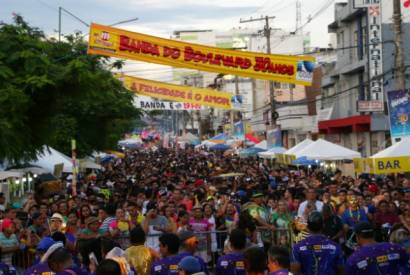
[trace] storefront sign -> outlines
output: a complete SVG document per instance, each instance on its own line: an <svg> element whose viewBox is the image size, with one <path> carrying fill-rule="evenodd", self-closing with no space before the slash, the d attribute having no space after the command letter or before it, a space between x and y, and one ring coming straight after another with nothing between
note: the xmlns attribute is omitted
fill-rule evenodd
<svg viewBox="0 0 410 275"><path fill-rule="evenodd" d="M370 167L370 171L371 171L375 174L380 174L401 173L410 172L410 157L396 157L392 158L388 158L368 159L368 160Z"/></svg>
<svg viewBox="0 0 410 275"><path fill-rule="evenodd" d="M369 27L368 31L369 37L369 63L370 93L370 100L375 101L384 102L383 82L383 78L381 76L383 72L381 33L381 18L380 3L375 3L368 6L368 13ZM384 105L382 104L380 111L384 111ZM380 2L378 1L366 1L369 2Z"/></svg>
<svg viewBox="0 0 410 275"><path fill-rule="evenodd" d="M383 101L375 100L372 100L368 101L358 101L358 112L382 112L384 109L384 103Z"/></svg>
<svg viewBox="0 0 410 275"><path fill-rule="evenodd" d="M310 86L312 81L315 57L306 56L270 55L261 53L230 50L161 38L96 24L92 24L90 29L88 53L107 56L141 61L178 67L255 78Z"/></svg>
<svg viewBox="0 0 410 275"><path fill-rule="evenodd" d="M166 83L149 80L123 75L118 75L118 77L123 83L126 88L136 93L137 94L170 101L190 103L197 105L206 106L224 109L232 109L232 94L209 89L208 89L177 85Z"/></svg>
<svg viewBox="0 0 410 275"><path fill-rule="evenodd" d="M197 104L178 102L161 101L140 99L136 99L134 102L134 106L141 109L146 110L200 110L204 109L201 105Z"/></svg>
<svg viewBox="0 0 410 275"><path fill-rule="evenodd" d="M410 136L410 123L409 119L410 111L410 89L404 90L390 91L387 93L388 101L388 105L390 125L391 136L394 144L396 138L402 138L400 137Z"/></svg>

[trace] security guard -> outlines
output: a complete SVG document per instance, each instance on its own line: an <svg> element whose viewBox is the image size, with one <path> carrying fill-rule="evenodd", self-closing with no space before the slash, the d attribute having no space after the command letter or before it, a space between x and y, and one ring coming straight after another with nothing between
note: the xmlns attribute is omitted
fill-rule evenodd
<svg viewBox="0 0 410 275"><path fill-rule="evenodd" d="M163 258L154 262L151 267L151 275L175 275L179 274L179 267L178 265L181 259L180 255L177 255L180 245L180 241L177 235L169 233L165 233L159 237L160 249L161 254Z"/></svg>
<svg viewBox="0 0 410 275"><path fill-rule="evenodd" d="M374 230L371 224L367 222L361 222L355 226L354 231L360 248L349 257L346 266L345 274L353 275L358 274L387 275L400 274L400 272L406 265L408 261L408 257L403 249L399 245L390 243L377 243L374 239Z"/></svg>
<svg viewBox="0 0 410 275"><path fill-rule="evenodd" d="M230 234L229 239L230 245L233 251L223 256L219 257L216 268L216 275L245 275L246 273L244 262L244 255L243 251L246 245L246 233L239 229L234 229Z"/></svg>
<svg viewBox="0 0 410 275"><path fill-rule="evenodd" d="M314 211L308 216L307 227L310 234L303 240L295 244L292 249L291 262L291 271L296 274L309 275L315 275L324 274L328 275L343 274L343 257L341 247L336 243L330 240L325 236L320 233L323 227L323 219L320 212Z"/></svg>

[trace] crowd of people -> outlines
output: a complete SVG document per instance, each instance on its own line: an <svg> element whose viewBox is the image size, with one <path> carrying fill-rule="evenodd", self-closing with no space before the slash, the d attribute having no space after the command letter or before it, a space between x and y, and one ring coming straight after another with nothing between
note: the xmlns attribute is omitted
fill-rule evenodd
<svg viewBox="0 0 410 275"><path fill-rule="evenodd" d="M410 274L410 181L403 175L375 177L363 175L357 179L344 175L339 171L328 172L318 169L294 170L251 158L241 158L202 151L165 149L161 148L156 150L144 149L126 152L125 157L105 163L103 171L79 177L75 193L67 180L67 188L50 198L34 194L21 203L4 204L4 197L0 194L2 216L0 238L1 258L0 271L4 274L96 274L136 274L140 275L185 274L313 274ZM32 256L25 267L15 261L21 253Z"/></svg>

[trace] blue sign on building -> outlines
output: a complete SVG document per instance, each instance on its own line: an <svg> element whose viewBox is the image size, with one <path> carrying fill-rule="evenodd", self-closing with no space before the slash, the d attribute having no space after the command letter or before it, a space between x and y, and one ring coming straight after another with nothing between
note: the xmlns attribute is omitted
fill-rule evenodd
<svg viewBox="0 0 410 275"><path fill-rule="evenodd" d="M410 111L410 89L406 89L408 90L403 90L389 91L387 95L388 99L389 117L390 123L390 127L392 140L406 136L410 136L410 123L409 119Z"/></svg>

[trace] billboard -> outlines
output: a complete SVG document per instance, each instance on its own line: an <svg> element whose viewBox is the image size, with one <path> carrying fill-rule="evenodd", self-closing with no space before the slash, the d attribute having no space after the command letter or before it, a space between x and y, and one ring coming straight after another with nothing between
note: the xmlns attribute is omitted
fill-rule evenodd
<svg viewBox="0 0 410 275"><path fill-rule="evenodd" d="M388 99L388 104L390 127L392 141L395 142L395 139L407 136L410 136L410 123L409 119L410 111L410 89L405 90L388 91L387 95Z"/></svg>
<svg viewBox="0 0 410 275"><path fill-rule="evenodd" d="M89 54L93 54L121 58L177 67L211 72L235 75L246 77L276 81L310 86L312 82L315 58L310 56L299 56L264 54L264 53L231 50L201 45L168 39L161 38L111 27L95 24L93 23L90 28L88 51Z"/></svg>

